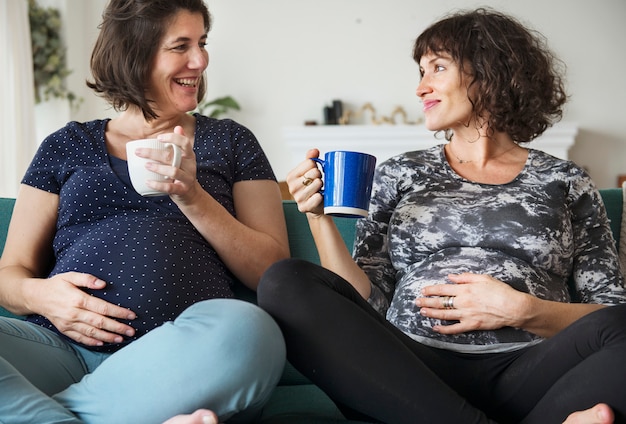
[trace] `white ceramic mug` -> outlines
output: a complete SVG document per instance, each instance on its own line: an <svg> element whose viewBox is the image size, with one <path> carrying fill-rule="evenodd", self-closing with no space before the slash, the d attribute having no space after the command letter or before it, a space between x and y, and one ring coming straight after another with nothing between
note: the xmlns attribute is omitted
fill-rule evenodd
<svg viewBox="0 0 626 424"><path fill-rule="evenodd" d="M146 181L150 180L162 182L172 181L170 178L146 169L145 164L152 160L144 158L136 156L135 151L138 148L147 148L159 150L163 150L172 149L172 157L171 166L179 167L181 162L182 154L180 147L174 144L161 142L156 139L142 139L129 142L126 145L128 169L132 185L137 192L143 196L160 196L165 194L146 185Z"/></svg>

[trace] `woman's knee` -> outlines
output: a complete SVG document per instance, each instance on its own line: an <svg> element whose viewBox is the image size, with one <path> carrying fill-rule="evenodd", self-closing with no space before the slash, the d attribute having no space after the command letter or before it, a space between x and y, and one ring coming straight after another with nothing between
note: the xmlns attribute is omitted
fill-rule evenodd
<svg viewBox="0 0 626 424"><path fill-rule="evenodd" d="M212 299L199 302L189 307L177 318L176 323L180 325L185 325L187 321L206 330L225 332L247 338L248 340L261 339L275 340L280 339L280 330L269 314L257 306L249 302L235 299Z"/></svg>
<svg viewBox="0 0 626 424"><path fill-rule="evenodd" d="M290 258L277 261L269 267L261 277L257 291L264 290L275 290L281 288L282 285L286 283L290 285L294 281L299 281L305 276L311 273L306 270L311 267L315 267L317 266L305 260Z"/></svg>
<svg viewBox="0 0 626 424"><path fill-rule="evenodd" d="M618 339L626 343L626 304L617 305L606 307L587 316L591 322L590 325L597 330L600 329L601 334L608 339L616 340Z"/></svg>
<svg viewBox="0 0 626 424"><path fill-rule="evenodd" d="M185 326L188 320L197 328L197 339L204 349L212 350L212 355L223 355L225 360L229 358L239 360L241 367L260 367L280 373L284 365L285 351L284 339L278 326L269 314L254 304L236 299L213 299L199 302L187 309L176 321L177 325ZM217 345L217 349L206 345Z"/></svg>
<svg viewBox="0 0 626 424"><path fill-rule="evenodd" d="M306 288L311 287L315 280L320 268L318 265L299 259L285 259L275 263L267 269L261 278L257 290L257 297L259 305L271 313L275 307L279 307L285 303L295 301L304 295Z"/></svg>
<svg viewBox="0 0 626 424"><path fill-rule="evenodd" d="M593 351L600 349L609 345L619 345L626 348L626 304L619 304L621 305L610 306L595 311L579 319L566 328L562 332L565 337L570 337L574 340L586 340L585 345Z"/></svg>

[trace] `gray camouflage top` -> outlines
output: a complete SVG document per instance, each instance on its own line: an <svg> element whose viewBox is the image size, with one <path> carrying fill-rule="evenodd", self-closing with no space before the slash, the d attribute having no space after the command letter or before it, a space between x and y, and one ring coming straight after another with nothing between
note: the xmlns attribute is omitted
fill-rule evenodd
<svg viewBox="0 0 626 424"><path fill-rule="evenodd" d="M462 178L452 170L445 157L442 144L429 149L401 154L382 163L376 170L369 217L358 220L354 254L355 259L371 280L372 292L369 302L392 323L413 338L425 344L463 352L494 352L512 350L540 341L539 337L523 330L508 327L493 331L474 331L457 335L442 335L431 330L436 320L421 316L414 302L423 286L449 282L445 276L452 273L471 272L491 275L519 290L546 299L563 302L575 301L606 304L626 303L624 284L619 268L616 250L601 197L588 175L572 162L559 159L537 150L530 149L525 167L513 181L499 185L475 183Z"/></svg>

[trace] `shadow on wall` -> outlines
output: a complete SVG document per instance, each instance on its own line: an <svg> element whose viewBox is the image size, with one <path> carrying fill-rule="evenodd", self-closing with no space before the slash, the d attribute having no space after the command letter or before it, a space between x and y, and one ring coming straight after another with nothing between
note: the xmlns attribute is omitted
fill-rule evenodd
<svg viewBox="0 0 626 424"><path fill-rule="evenodd" d="M605 188L618 187L618 180L619 176L611 173L610 169L618 169L620 174L626 174L626 161L624 157L626 153L626 134L624 139L620 139L610 134L583 128L579 128L575 143L569 152L569 158L577 164L587 170L595 183L600 188Z"/></svg>

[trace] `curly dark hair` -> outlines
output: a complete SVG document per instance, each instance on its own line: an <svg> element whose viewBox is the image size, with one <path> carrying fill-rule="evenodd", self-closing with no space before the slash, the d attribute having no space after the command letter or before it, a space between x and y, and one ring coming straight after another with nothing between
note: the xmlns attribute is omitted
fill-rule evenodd
<svg viewBox="0 0 626 424"><path fill-rule="evenodd" d="M415 41L412 58L418 63L424 54L448 54L459 66L462 74L470 75L471 81L467 88L474 87L472 96L468 94L476 118L488 118L487 124L490 131L500 131L509 134L515 142L528 142L541 135L545 130L562 117L562 108L567 100L563 75L566 66L549 50L544 35L527 28L514 18L486 8L480 8L472 11L462 11L448 16L427 28ZM451 134L445 133L449 141Z"/></svg>
<svg viewBox="0 0 626 424"><path fill-rule="evenodd" d="M176 14L182 10L202 14L205 31L209 32L211 25L211 16L203 0L111 0L103 13L103 20L99 27L100 31L91 56L91 66L93 81L86 81L87 85L111 104L116 111L126 110L130 106L135 106L141 109L145 118L149 120L159 118L151 105L152 101L146 97L151 68L161 40L165 33L168 25ZM203 74L198 91L198 102L204 97L207 85Z"/></svg>

